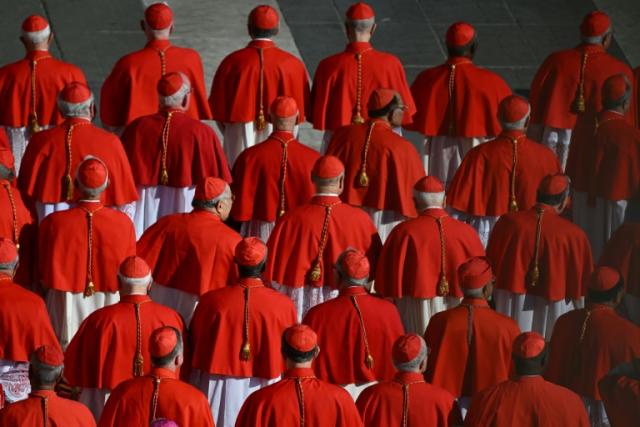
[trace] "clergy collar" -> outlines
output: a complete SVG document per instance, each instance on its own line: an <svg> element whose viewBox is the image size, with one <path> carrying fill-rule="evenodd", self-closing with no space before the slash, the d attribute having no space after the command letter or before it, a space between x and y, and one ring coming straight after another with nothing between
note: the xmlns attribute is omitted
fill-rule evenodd
<svg viewBox="0 0 640 427"><path fill-rule="evenodd" d="M237 280L237 284L242 287L245 288L249 288L264 287L264 283L262 279L257 277L242 277Z"/></svg>
<svg viewBox="0 0 640 427"><path fill-rule="evenodd" d="M346 52L355 53L361 53L368 50L373 50L372 45L368 42L352 42L348 43L345 50Z"/></svg>
<svg viewBox="0 0 640 427"><path fill-rule="evenodd" d="M581 50L589 54L602 53L606 52L605 51L604 47L600 44L587 44L583 43L576 48L579 50Z"/></svg>
<svg viewBox="0 0 640 427"><path fill-rule="evenodd" d="M451 56L453 57L449 57L446 63L452 65L470 64L473 63L472 59L462 56Z"/></svg>
<svg viewBox="0 0 640 427"><path fill-rule="evenodd" d="M168 378L175 379L179 378L177 373L165 368L156 367L152 367L149 375L153 377L160 378Z"/></svg>
<svg viewBox="0 0 640 427"><path fill-rule="evenodd" d="M316 378L315 374L312 368L292 368L286 370L283 374L283 378Z"/></svg>
<svg viewBox="0 0 640 427"><path fill-rule="evenodd" d="M408 372L398 371L394 376L392 380L399 383L404 384L418 383L425 382L423 374L418 372Z"/></svg>
<svg viewBox="0 0 640 427"><path fill-rule="evenodd" d="M0 273L0 283L11 283L13 282L13 278L9 275L4 273Z"/></svg>
<svg viewBox="0 0 640 427"><path fill-rule="evenodd" d="M45 398L50 398L58 395L57 394L54 390L46 390L42 389L44 390L32 390L29 396Z"/></svg>
<svg viewBox="0 0 640 427"><path fill-rule="evenodd" d="M222 220L219 215L214 212L208 210L203 208L195 208L188 214L191 215L199 215L197 216L203 215L207 215L211 217L216 221L222 222Z"/></svg>
<svg viewBox="0 0 640 427"><path fill-rule="evenodd" d="M30 61L43 59L44 58L50 58L51 56L49 52L45 50L36 50L32 51L28 51L26 55L26 59L30 60Z"/></svg>
<svg viewBox="0 0 640 427"><path fill-rule="evenodd" d="M137 304L145 302L151 301L151 298L147 295L121 295L120 298L120 302L123 303Z"/></svg>
<svg viewBox="0 0 640 427"><path fill-rule="evenodd" d="M312 204L323 205L330 205L332 206L341 203L340 199L337 194L323 193L318 193L313 196L311 202Z"/></svg>
<svg viewBox="0 0 640 427"><path fill-rule="evenodd" d="M587 302L585 305L586 310L590 311L599 310L612 310L615 309L611 306L606 304L590 302Z"/></svg>
<svg viewBox="0 0 640 427"><path fill-rule="evenodd" d="M171 107L162 107L159 112L162 113L169 113L169 112L173 114L176 113L185 113L185 110L179 108Z"/></svg>
<svg viewBox="0 0 640 427"><path fill-rule="evenodd" d="M290 132L279 130L275 130L271 133L270 137L275 137L273 138L281 139L285 141L289 141L290 140L295 139L295 137L292 132Z"/></svg>
<svg viewBox="0 0 640 427"><path fill-rule="evenodd" d="M103 207L102 202L99 200L81 200L83 199L79 200L78 201L76 206L80 208L94 212L98 210Z"/></svg>
<svg viewBox="0 0 640 427"><path fill-rule="evenodd" d="M383 126L388 128L391 129L391 125L388 121L383 118L371 118L368 120L372 123L375 123L376 127Z"/></svg>
<svg viewBox="0 0 640 427"><path fill-rule="evenodd" d="M367 295L368 293L366 289L362 286L345 286L340 289L339 294L342 296L352 296Z"/></svg>
<svg viewBox="0 0 640 427"><path fill-rule="evenodd" d="M248 47L258 48L262 48L262 49L275 47L275 43L270 39L262 38L256 38L258 39L254 39L249 42Z"/></svg>
<svg viewBox="0 0 640 427"><path fill-rule="evenodd" d="M165 51L169 46L170 48L171 44L170 40L166 39L158 40L160 39L156 39L149 41L145 46L145 48L151 48Z"/></svg>
<svg viewBox="0 0 640 427"><path fill-rule="evenodd" d="M517 376L515 381L522 382L532 383L537 382L543 382L544 380L542 376L540 375L524 375L522 376Z"/></svg>
<svg viewBox="0 0 640 427"><path fill-rule="evenodd" d="M460 304L460 306L466 306L485 307L489 307L488 302L483 298L468 297L464 297Z"/></svg>
<svg viewBox="0 0 640 427"><path fill-rule="evenodd" d="M504 129L500 132L499 136L511 139L514 138L519 138L523 136L525 136L525 131L520 129L517 130L513 129Z"/></svg>
<svg viewBox="0 0 640 427"><path fill-rule="evenodd" d="M91 119L82 117L66 117L64 123L69 125L78 124L89 124L91 123Z"/></svg>
<svg viewBox="0 0 640 427"><path fill-rule="evenodd" d="M448 216L448 214L444 208L440 207L429 207L419 212L419 216L426 216L434 218L439 218L443 217Z"/></svg>
<svg viewBox="0 0 640 427"><path fill-rule="evenodd" d="M598 115L598 123L601 124L606 121L615 120L626 120L626 119L625 115L617 111L611 110L602 110Z"/></svg>
<svg viewBox="0 0 640 427"><path fill-rule="evenodd" d="M548 214L557 214L556 209L552 206L542 203L536 203L536 205L530 210L535 211L539 208L543 210L545 215Z"/></svg>

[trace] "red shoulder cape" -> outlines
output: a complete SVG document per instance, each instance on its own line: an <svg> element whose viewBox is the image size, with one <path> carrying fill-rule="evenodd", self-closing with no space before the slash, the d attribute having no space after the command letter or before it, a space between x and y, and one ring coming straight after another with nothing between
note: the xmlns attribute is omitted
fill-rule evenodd
<svg viewBox="0 0 640 427"><path fill-rule="evenodd" d="M78 402L57 396L55 392L48 390L39 390L31 393L29 397L25 400L17 402L7 406L0 413L0 425L5 426L38 427L43 425L43 399L46 399L48 418L45 425L52 426L79 427L95 427L96 423L92 414L86 406Z"/></svg>
<svg viewBox="0 0 640 427"><path fill-rule="evenodd" d="M630 222L626 222L618 228L607 243L599 260L599 265L604 265L614 267L623 275L626 288L626 292L640 298L640 223Z"/></svg>
<svg viewBox="0 0 640 427"><path fill-rule="evenodd" d="M633 427L640 418L640 406L637 405L640 400L640 380L637 376L627 375L610 375L603 378L599 384L599 388L609 421L613 426L628 427Z"/></svg>

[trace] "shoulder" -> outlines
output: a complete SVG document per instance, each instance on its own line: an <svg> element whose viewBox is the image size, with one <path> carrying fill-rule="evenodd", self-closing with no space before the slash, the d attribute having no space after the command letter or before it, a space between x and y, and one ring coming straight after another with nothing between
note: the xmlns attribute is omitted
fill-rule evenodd
<svg viewBox="0 0 640 427"><path fill-rule="evenodd" d="M194 49L180 46L172 45L170 49L173 50L181 55L181 56L186 57L190 57L194 59L200 60L200 56L199 52Z"/></svg>
<svg viewBox="0 0 640 427"><path fill-rule="evenodd" d="M318 65L315 75L318 78L322 77L323 81L327 74L337 70L340 66L346 56L346 52L342 51L322 59Z"/></svg>
<svg viewBox="0 0 640 427"><path fill-rule="evenodd" d="M395 65L402 66L400 59L396 56L391 53L384 51L376 49L372 49L370 54L374 55L381 60L384 61L385 65Z"/></svg>

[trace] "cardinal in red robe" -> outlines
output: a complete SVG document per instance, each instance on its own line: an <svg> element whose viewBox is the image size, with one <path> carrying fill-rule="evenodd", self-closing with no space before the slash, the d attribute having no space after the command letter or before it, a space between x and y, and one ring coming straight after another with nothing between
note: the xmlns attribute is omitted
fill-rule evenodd
<svg viewBox="0 0 640 427"><path fill-rule="evenodd" d="M546 145L555 152L563 167L570 173L571 167L568 163L569 146L571 142L571 156L580 161L583 150L582 142L589 144L588 140L593 134L593 126L596 113L601 110L601 98L600 89L605 79L614 74L623 73L631 79L631 70L626 64L610 55L606 52L613 39L613 29L610 19L604 12L594 11L585 16L580 26L581 44L573 48L555 52L548 56L538 70L531 84L530 96L532 108L531 123L528 134L531 138ZM585 135L587 140L580 141L574 137L573 132L580 132L580 121L586 126ZM577 183L574 175L569 173L579 191L586 191L583 182Z"/></svg>
<svg viewBox="0 0 640 427"><path fill-rule="evenodd" d="M311 307L338 295L338 286L332 273L332 269L339 255L349 247L365 252L371 265L375 265L382 245L375 227L367 214L360 209L341 202L339 197L344 187L344 165L334 156L323 156L317 160L311 174L315 189L315 195L305 204L285 213L277 222L268 242L269 254L265 272L265 278L273 288L289 296L294 301L299 321Z"/></svg>
<svg viewBox="0 0 640 427"><path fill-rule="evenodd" d="M145 47L120 58L104 82L100 94L100 119L107 128L121 134L124 127L137 118L157 112L159 101L156 86L161 77L172 72L181 72L189 79L192 90L191 102L187 111L189 116L195 119L206 120L211 119L211 112L207 103L203 65L199 53L192 49L175 46L169 40L174 28L173 12L165 2L156 2L147 7L140 23L147 40Z"/></svg>
<svg viewBox="0 0 640 427"><path fill-rule="evenodd" d="M484 248L475 230L468 225L449 216L445 210L445 187L436 177L428 176L420 179L414 187L413 196L419 214L417 218L407 220L396 227L386 241L379 258L376 273L375 289L377 294L393 299L399 311L406 331L423 335L431 316L439 312L458 305L462 296L456 268L470 257L484 255Z"/></svg>
<svg viewBox="0 0 640 427"><path fill-rule="evenodd" d="M308 76L304 63L297 57L277 47L273 39L279 32L279 14L273 7L266 5L259 5L251 11L248 18L248 30L251 40L247 46L226 56L217 69L213 80L209 101L213 117L224 136L224 151L230 164L234 165L239 155L246 149L266 139L273 130L273 124L268 122L268 108L278 96L287 96L294 99L299 109L298 123L304 122L308 114L310 93Z"/></svg>
<svg viewBox="0 0 640 427"><path fill-rule="evenodd" d="M26 398L30 390L28 378L29 356L41 345L59 346L54 332L43 300L37 295L25 289L13 281L19 261L17 248L11 239L0 237L0 386L3 390L7 404Z"/></svg>
<svg viewBox="0 0 640 427"><path fill-rule="evenodd" d="M165 216L148 229L137 242L137 253L150 265L155 282L150 294L153 300L176 310L188 324L200 296L211 290L220 288L234 283L237 277L237 270L233 260L235 248L241 239L240 235L225 224L233 203L233 196L228 184L220 178L207 177L197 184L192 205L194 209L189 213L182 213Z"/></svg>
<svg viewBox="0 0 640 427"><path fill-rule="evenodd" d="M194 387L178 379L178 372L184 361L182 334L179 330L171 326L164 326L153 331L149 340L149 350L151 357L151 369L148 374L125 381L115 388L108 399L98 425L100 427L118 427L145 426L157 419L164 418L173 420L180 426L215 427L206 397Z"/></svg>
<svg viewBox="0 0 640 427"><path fill-rule="evenodd" d="M477 231L486 248L492 230L501 215L521 209L525 210L534 206L536 202L536 192L539 184L545 176L561 172L561 167L551 150L527 138L525 134L529 119L530 107L526 99L512 94L500 102L498 117L503 129L495 139L471 150L462 162L453 179L447 193L450 207L456 211L456 216L471 224Z"/></svg>
<svg viewBox="0 0 640 427"><path fill-rule="evenodd" d="M513 343L513 359L516 376L482 391L473 397L471 407L465 419L465 426L487 426L504 427L519 426L526 427L549 426L565 426L590 427L590 423L583 403L579 396L570 390L547 381L542 376L548 355L544 338L536 332L527 332L518 336Z"/></svg>
<svg viewBox="0 0 640 427"><path fill-rule="evenodd" d="M122 381L148 373L151 366L148 342L152 332L163 326L171 326L183 332L185 327L181 318L175 311L151 300L148 296L148 290L152 285L151 271L143 259L135 256L130 256L123 261L118 271L120 302L113 305L105 307L96 311L83 321L66 350L65 365L65 377L69 385L80 388L79 401L90 408L95 418L99 419L110 392Z"/></svg>
<svg viewBox="0 0 640 427"><path fill-rule="evenodd" d="M107 165L100 159L88 156L78 166L75 183L82 194L75 207L49 215L41 223L39 233L39 269L40 279L47 292L47 306L56 333L64 348L68 344L84 319L97 309L119 301L117 274L121 262L127 257L135 254L135 232L131 220L123 213L105 206L100 202L101 194L109 185L109 175Z"/></svg>
<svg viewBox="0 0 640 427"><path fill-rule="evenodd" d="M78 194L74 185L74 172L82 160L87 156L99 157L107 166L109 173L109 185L102 194L101 201L104 205L116 207L133 217L133 204L138 198L131 169L120 140L114 135L99 128L91 123L95 113L93 94L84 83L72 82L64 87L58 98L58 106L66 121L52 129L38 133L32 138L23 158L23 163L18 179L18 185L25 195L35 202L39 221L52 212L68 209Z"/></svg>
<svg viewBox="0 0 640 427"><path fill-rule="evenodd" d="M317 378L311 364L321 351L316 333L307 325L301 324L287 328L282 336L282 355L284 356L287 368L281 380L250 395L243 405L235 425L239 427L319 426L354 427L363 427L357 408L348 393L340 387Z"/></svg>
<svg viewBox="0 0 640 427"><path fill-rule="evenodd" d="M408 217L416 217L416 210L412 198L412 186L425 174L417 151L411 142L398 135L392 130L392 126L400 126L406 106L397 92L390 89L377 89L371 94L368 104L369 118L367 122L354 124L340 128L334 133L326 153L337 157L345 164L345 189L341 196L343 201L352 205L362 207L371 217L377 228L383 242L394 227Z"/></svg>
<svg viewBox="0 0 640 427"><path fill-rule="evenodd" d="M278 380L284 367L280 352L282 334L286 328L295 324L297 320L294 306L289 298L265 286L261 276L266 262L267 246L257 237L244 238L236 247L234 259L239 268L239 279L235 284L203 294L190 324L191 340L193 352L191 382L207 395L216 425L233 427L244 400L252 393ZM225 349L219 349L220 343L225 343Z"/></svg>
<svg viewBox="0 0 640 427"><path fill-rule="evenodd" d="M634 70L634 95L636 102L636 107L635 105L636 113L636 127L640 128L640 105L638 105L640 102L640 66Z"/></svg>
<svg viewBox="0 0 640 427"><path fill-rule="evenodd" d="M561 174L546 176L539 185L536 205L529 209L507 214L501 217L493 230L487 250L487 255L495 267L496 285L494 296L497 311L513 318L523 331L533 330L550 339L554 323L560 316L573 309L582 307L587 284L594 267L589 243L586 235L579 227L561 216L569 201L570 188L568 178Z"/></svg>
<svg viewBox="0 0 640 427"><path fill-rule="evenodd" d="M294 98L281 95L272 102L270 110L274 130L265 141L247 149L238 157L233 169L233 191L237 196L231 214L233 220L241 223L241 235L246 236L255 236L267 241L278 217L282 216L285 212L305 203L313 196L314 190L313 184L309 178L314 164L319 157L318 152L304 145L295 138L293 130L300 113Z"/></svg>
<svg viewBox="0 0 640 427"><path fill-rule="evenodd" d="M0 148L5 148L3 149L11 150L11 145L5 130L3 127L0 127Z"/></svg>
<svg viewBox="0 0 640 427"><path fill-rule="evenodd" d="M46 18L38 15L31 15L23 21L20 39L25 48L26 54L22 60L0 67L0 97L3 101L3 106L0 110L0 124L6 131L16 162L16 170L20 170L22 158L30 138L42 129L60 124L63 120L56 103L56 97L66 84L76 81L86 84L85 76L79 68L69 63L55 59L48 50L54 38Z"/></svg>
<svg viewBox="0 0 640 427"><path fill-rule="evenodd" d="M395 126L400 133L400 125L407 125L411 123L411 118L416 110L402 64L398 58L392 54L374 49L370 41L376 29L375 14L371 6L363 2L358 2L351 5L346 13L345 26L348 43L344 51L323 59L319 64L315 72L311 96L311 108L310 119L315 129L325 130L321 153L325 152L334 131L343 126L350 124L363 124L369 115L365 105L374 90L382 88L389 88L398 92L406 107Z"/></svg>
<svg viewBox="0 0 640 427"><path fill-rule="evenodd" d="M429 174L438 178L448 186L461 162L470 149L498 135L502 129L498 117L498 105L503 99L511 94L511 90L505 81L497 74L474 64L473 60L478 46L476 30L467 22L456 22L449 27L445 37L448 59L445 63L422 71L411 86L411 91L417 107L417 111L413 118L413 123L406 127L424 135L424 159L425 167Z"/></svg>
<svg viewBox="0 0 640 427"><path fill-rule="evenodd" d="M53 426L78 427L95 427L96 423L91 413L85 406L78 402L57 396L54 388L62 376L64 356L58 345L42 345L30 354L29 378L32 386L31 392L26 399L8 406L0 411L0 424L4 427L30 427Z"/></svg>
<svg viewBox="0 0 640 427"><path fill-rule="evenodd" d="M511 319L494 311L489 307L487 299L491 296L495 280L488 259L474 256L458 267L459 282L465 297L459 306L436 314L431 319L425 333L425 339L430 351L425 379L434 385L444 388L456 396L463 411L468 409L471 397L476 393L507 379L512 368L511 349L513 341L520 332L517 324Z"/></svg>
<svg viewBox="0 0 640 427"><path fill-rule="evenodd" d="M615 427L631 427L635 426L640 418L640 406L637 405L640 400L640 358L636 358L631 362L624 363L612 369L599 383L599 389L606 411L610 424Z"/></svg>
<svg viewBox="0 0 640 427"><path fill-rule="evenodd" d="M140 117L127 126L122 136L122 141L133 172L139 198L135 208L134 222L138 238L162 216L190 211L196 184L206 177L219 177L227 182L231 182L231 175L220 143L214 131L207 125L191 117L186 113L192 98L192 86L186 75L180 72L172 72L163 76L158 83L157 88L160 104L160 111Z"/></svg>
<svg viewBox="0 0 640 427"><path fill-rule="evenodd" d="M556 322L550 344L550 357L545 376L548 380L571 389L582 397L587 408L592 425L609 425L598 386L598 382L614 367L640 357L640 328L616 313L615 308L621 301L624 290L624 280L617 271L609 267L599 267L592 275L589 285L586 308L571 311L560 317Z"/></svg>
<svg viewBox="0 0 640 427"><path fill-rule="evenodd" d="M427 356L428 350L423 338L415 334L408 334L398 338L393 345L392 354L393 363L397 371L392 380L383 381L369 387L362 392L356 402L359 411L365 425L369 427L402 427L426 425L440 427L453 426L463 424L460 411L453 395L445 390L425 382L423 375L427 365Z"/></svg>

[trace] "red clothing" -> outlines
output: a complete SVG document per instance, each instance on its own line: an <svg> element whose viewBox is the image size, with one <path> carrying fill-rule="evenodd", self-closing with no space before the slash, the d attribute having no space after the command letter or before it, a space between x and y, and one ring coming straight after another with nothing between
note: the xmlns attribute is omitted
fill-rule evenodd
<svg viewBox="0 0 640 427"><path fill-rule="evenodd" d="M526 376L513 378L482 391L473 397L472 403L465 419L465 426L488 426L503 427L520 426L525 427L552 426L561 427L568 426L589 427L590 423L583 403L579 396L567 389L546 381L540 376Z"/></svg>
<svg viewBox="0 0 640 427"><path fill-rule="evenodd" d="M224 375L243 378L254 377L272 379L280 375L284 367L281 351L281 340L283 331L297 322L295 307L289 298L265 287L261 279L255 278L240 278L236 285L229 286L206 293L200 300L190 324L191 340L193 352L191 367L213 375ZM249 317L248 326L251 357L248 361L241 360L240 355L244 341L245 315L245 293L249 291ZM225 342L225 348L222 352L217 349L217 344Z"/></svg>
<svg viewBox="0 0 640 427"><path fill-rule="evenodd" d="M599 383L599 388L608 418L612 426L617 427L632 427L636 426L640 417L640 407L637 402L640 402L640 379L637 374L631 375L610 374L604 377Z"/></svg>
<svg viewBox="0 0 640 427"><path fill-rule="evenodd" d="M528 139L522 131L505 130L495 139L472 149L464 158L448 189L447 200L449 206L461 212L476 216L500 216L509 212L512 190L519 209L528 209L535 205L538 186L545 176L562 172L561 166L553 152L547 147ZM512 177L514 162L514 145L511 139L517 139L517 156L514 188L512 189Z"/></svg>
<svg viewBox="0 0 640 427"><path fill-rule="evenodd" d="M344 51L326 58L320 62L315 72L311 97L311 105L312 113L310 117L315 129L333 131L342 126L350 124L353 116L356 112L357 92L357 77L358 69L356 57L358 53L362 55L361 76L362 81L360 102L361 106L361 115L365 120L368 116L367 105L370 95L374 90L382 88L392 89L398 92L407 108L404 115L403 124L409 124L416 109L406 78L403 66L397 57L391 54L374 49L369 42L352 42L347 45Z"/></svg>
<svg viewBox="0 0 640 427"><path fill-rule="evenodd" d="M32 61L37 61L36 70L36 111L39 125L56 125L62 122L63 118L58 111L57 104L57 97L59 93L69 82L80 82L86 84L85 76L79 68L71 64L55 59L47 51L33 51L27 53L24 59L4 66L0 70L0 97L3 101L3 108L0 108L0 125L11 127L26 127L29 123L29 116L32 111Z"/></svg>
<svg viewBox="0 0 640 427"><path fill-rule="evenodd" d="M626 222L618 228L607 243L599 260L599 265L604 265L616 268L622 274L626 288L627 293L640 298L640 223L634 222Z"/></svg>
<svg viewBox="0 0 640 427"><path fill-rule="evenodd" d="M541 204L534 208L504 215L498 221L492 232L487 249L487 255L491 261L496 279L496 288L505 290L518 294L530 294L542 297L549 301L577 299L585 295L589 277L594 268L589 241L582 229L556 213L552 207ZM537 211L538 207L544 210L542 217L538 261L540 275L537 283L534 287L527 284L527 275L534 264L537 227Z"/></svg>
<svg viewBox="0 0 640 427"><path fill-rule="evenodd" d="M119 287L117 275L121 262L126 258L136 254L135 231L131 220L123 212L104 206L100 203L80 200L76 206L68 210L53 213L44 218L40 225L39 236L39 270L41 280L46 288L75 293L84 291L89 279L88 269L89 253L91 252L91 279L97 292L116 292ZM89 252L89 211L92 213L92 244Z"/></svg>
<svg viewBox="0 0 640 427"><path fill-rule="evenodd" d="M59 346L43 300L37 295L12 282L11 278L0 273L0 360L6 360L20 362L28 362L32 353L40 346L45 345Z"/></svg>
<svg viewBox="0 0 640 427"><path fill-rule="evenodd" d="M9 149L10 151L11 147L8 137L4 128L0 126L0 148Z"/></svg>
<svg viewBox="0 0 640 427"><path fill-rule="evenodd" d="M391 350L396 339L405 333L397 309L392 303L370 294L361 286L343 287L338 297L315 306L308 311L302 322L312 328L318 335L318 344L321 350L314 362L314 370L319 378L340 385L365 383L378 380L389 380L393 377L395 369L392 363ZM367 349L375 362L371 369L365 363Z"/></svg>
<svg viewBox="0 0 640 427"><path fill-rule="evenodd" d="M296 426L301 425L301 415L299 396L303 397L304 417L304 426L362 427L363 425L354 402L346 391L340 387L328 383L316 378L312 369L306 368L294 368L284 372L282 380L274 384L256 391L249 396L243 405L236 422L236 427L267 427ZM303 393L298 393L296 384L298 380Z"/></svg>
<svg viewBox="0 0 640 427"><path fill-rule="evenodd" d="M63 180L69 171L72 179L75 178L76 169L85 157L89 155L97 157L106 164L109 174L109 185L101 196L102 202L108 206L128 204L138 199L131 168L118 137L95 126L85 119L69 118L60 126L35 134L30 140L22 160L18 183L22 191L33 200L43 203L57 203L66 201L67 188ZM69 126L73 126L71 141L71 168L68 167L67 134Z"/></svg>
<svg viewBox="0 0 640 427"><path fill-rule="evenodd" d="M144 232L137 245L138 256L144 258L149 265L156 283L198 296L200 296L210 290L217 289L234 282L237 277L237 269L234 262L235 247L241 239L240 235L224 224L216 214L203 210L196 209L190 213L173 214L163 217Z"/></svg>
<svg viewBox="0 0 640 427"><path fill-rule="evenodd" d="M168 175L168 187L185 187L194 186L206 177L219 177L227 182L231 182L231 174L223 151L215 132L207 125L178 110L168 110L138 118L127 126L122 136L122 141L133 172L136 185L145 186L159 186L162 167L163 142L162 136L169 111L171 115L166 151L166 168Z"/></svg>
<svg viewBox="0 0 640 427"><path fill-rule="evenodd" d="M113 389L124 380L134 377L134 364L137 346L137 329L135 305L139 305L140 317L140 348L144 363L142 373L147 374L151 368L151 358L148 347L150 335L155 329L165 326L171 326L179 330L184 334L185 328L182 319L176 312L169 308L154 302L146 295L122 295L119 303L97 310L84 320L65 352L65 377L70 385L84 388Z"/></svg>
<svg viewBox="0 0 640 427"><path fill-rule="evenodd" d="M152 419L165 418L174 421L180 426L214 427L214 424L207 399L198 389L177 379L176 374L166 369L153 367L150 374L128 380L120 384L111 394L106 404L99 423L99 427L114 427L147 426ZM158 386L157 405L155 414L151 414L155 380L160 380Z"/></svg>
<svg viewBox="0 0 640 427"><path fill-rule="evenodd" d="M394 211L408 217L416 217L416 211L413 199L413 186L424 174L424 168L419 155L412 143L394 132L388 122L380 119L374 119L367 123L345 126L335 131L326 154L338 157L345 166L345 180L344 191L341 196L342 200L354 206L365 206L373 209ZM369 127L375 124L370 140L367 154L366 169L369 182L367 187L360 186L360 177L364 151Z"/></svg>
<svg viewBox="0 0 640 427"><path fill-rule="evenodd" d="M409 372L397 372L392 381L385 381L366 388L358 397L356 404L365 425L369 427L403 427L404 387L408 386L407 426L427 426L442 427L458 425L462 425L462 418L454 396L447 391L425 382L422 374Z"/></svg>
<svg viewBox="0 0 640 427"><path fill-rule="evenodd" d="M462 297L457 272L458 266L468 259L475 256L484 256L484 249L475 230L468 225L447 215L442 208L425 209L414 219L410 219L396 226L385 242L378 263L376 274L376 293L386 297L399 298L405 297L422 298L431 298L442 295L438 290L438 284L440 279L442 255L441 240L437 219L441 220L445 251L445 272L449 285L448 296Z"/></svg>
<svg viewBox="0 0 640 427"><path fill-rule="evenodd" d="M368 215L360 209L342 203L337 196L314 196L310 202L287 213L279 219L267 243L269 254L265 272L265 279L287 286L299 288L308 285L337 287L332 269L339 255L349 247L365 252L372 266L374 266L382 245L376 230ZM321 260L321 277L319 281L312 281L309 274L316 264L328 205L332 207L326 235L326 243Z"/></svg>
<svg viewBox="0 0 640 427"><path fill-rule="evenodd" d="M306 68L301 60L289 53L277 47L272 40L252 40L245 48L235 51L224 58L216 71L212 84L209 102L214 120L227 123L252 122L257 119L260 108L260 50L263 56L263 77L262 102L264 117L269 119L269 108L274 99L279 96L288 96L294 98L299 110L299 122L305 122L305 113L308 109L310 92Z"/></svg>
<svg viewBox="0 0 640 427"><path fill-rule="evenodd" d="M136 118L157 112L159 103L156 85L164 74L176 72L182 72L189 78L191 85L191 96L189 110L189 115L193 118L203 120L211 119L211 113L207 101L204 80L204 71L200 55L195 50L172 45L169 40L154 40L147 43L144 48L126 55L119 60L103 84L100 96L100 117L102 122L108 126L117 127L127 125ZM164 52L164 73L160 52Z"/></svg>
<svg viewBox="0 0 640 427"><path fill-rule="evenodd" d="M408 128L428 136L445 135L455 137L477 137L494 136L500 134L501 126L497 118L498 106L501 101L512 93L506 82L497 74L474 64L470 59L463 57L451 57L444 64L422 71L411 86L412 97L416 100L417 111L413 118L413 123ZM450 101L450 84L451 68L455 65L453 92L453 106Z"/></svg>
<svg viewBox="0 0 640 427"><path fill-rule="evenodd" d="M286 169L284 185L285 205L285 212L305 203L313 196L314 186L310 178L312 169L319 156L318 152L302 144L290 132L274 131L267 140L243 151L235 162L233 169L233 193L237 196L230 216L236 221L243 221L258 220L268 222L275 222L278 217L281 206L281 189L283 173L283 148L286 142Z"/></svg>
<svg viewBox="0 0 640 427"><path fill-rule="evenodd" d="M636 122L635 120L636 127L640 128L640 104L640 90L640 66L634 70L634 78L635 98L637 103L636 108Z"/></svg>
<svg viewBox="0 0 640 427"><path fill-rule="evenodd" d="M58 397L54 391L46 390L39 390L32 392L26 400L17 402L6 407L0 411L0 424L4 427L39 427L43 426L54 427L95 427L96 425L93 415L86 406L78 402L64 398ZM46 405L47 419L44 421L43 400L46 400Z"/></svg>
<svg viewBox="0 0 640 427"><path fill-rule="evenodd" d="M640 327L621 317L610 307L598 304L587 304L587 308L570 311L556 321L550 343L550 354L545 377L552 382L569 388L580 395L596 400L601 400L598 383L612 368L640 356Z"/></svg>
<svg viewBox="0 0 640 427"><path fill-rule="evenodd" d="M512 365L511 354L513 341L520 332L518 325L511 319L492 310L484 299L464 298L459 306L436 314L431 318L425 333L425 340L430 351L426 375L427 381L450 392L456 397L471 397L477 392L507 379Z"/></svg>

